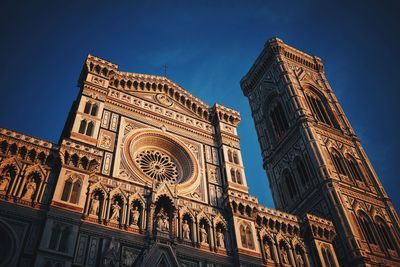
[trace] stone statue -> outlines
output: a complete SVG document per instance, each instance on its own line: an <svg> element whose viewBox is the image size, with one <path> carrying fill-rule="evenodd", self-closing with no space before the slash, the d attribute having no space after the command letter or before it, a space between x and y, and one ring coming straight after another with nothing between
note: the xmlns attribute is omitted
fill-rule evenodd
<svg viewBox="0 0 400 267"><path fill-rule="evenodd" d="M265 241L264 246L265 255L267 259L271 259L271 254L270 247L267 241L266 243Z"/></svg>
<svg viewBox="0 0 400 267"><path fill-rule="evenodd" d="M119 220L121 207L119 205L117 201L116 200L112 206L113 212L110 218L111 220L115 220L117 221Z"/></svg>
<svg viewBox="0 0 400 267"><path fill-rule="evenodd" d="M27 200L31 200L36 190L36 184L33 178L31 178L27 184L26 187L26 191L23 197L23 199Z"/></svg>
<svg viewBox="0 0 400 267"><path fill-rule="evenodd" d="M140 213L138 209L139 208L135 206L133 209L132 211L131 209L132 220L131 224L136 226L138 225L138 221L139 219Z"/></svg>
<svg viewBox="0 0 400 267"><path fill-rule="evenodd" d="M184 220L183 223L182 227L183 237L185 239L190 240L190 228L188 222L187 224L187 220Z"/></svg>
<svg viewBox="0 0 400 267"><path fill-rule="evenodd" d="M281 250L281 254L282 262L286 264L287 264L289 263L288 258L287 252L285 248L282 248Z"/></svg>
<svg viewBox="0 0 400 267"><path fill-rule="evenodd" d="M169 231L169 222L168 217L163 208L161 208L158 215L157 216L157 230L160 231Z"/></svg>
<svg viewBox="0 0 400 267"><path fill-rule="evenodd" d="M220 228L217 232L217 245L221 248L225 248L224 235L221 230Z"/></svg>
<svg viewBox="0 0 400 267"><path fill-rule="evenodd" d="M89 212L90 215L95 215L96 217L99 213L99 211L100 203L99 198L96 194L94 197L93 195L92 202Z"/></svg>
<svg viewBox="0 0 400 267"><path fill-rule="evenodd" d="M202 224L201 227L200 231L201 237L201 242L202 244L206 244L208 243L207 240L207 232L204 226L204 224Z"/></svg>
<svg viewBox="0 0 400 267"><path fill-rule="evenodd" d="M123 251L122 260L122 266L132 266L135 260L135 256L133 251L125 250Z"/></svg>
<svg viewBox="0 0 400 267"><path fill-rule="evenodd" d="M9 171L6 171L3 177L1 178L0 183L0 191L6 191L10 182L11 179Z"/></svg>

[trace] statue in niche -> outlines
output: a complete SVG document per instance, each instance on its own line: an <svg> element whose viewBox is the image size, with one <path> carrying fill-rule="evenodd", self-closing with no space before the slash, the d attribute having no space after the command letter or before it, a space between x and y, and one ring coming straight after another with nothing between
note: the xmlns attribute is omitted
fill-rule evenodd
<svg viewBox="0 0 400 267"><path fill-rule="evenodd" d="M112 214L110 218L110 220L114 220L117 221L119 220L121 207L119 205L117 201L116 200L112 206L113 213Z"/></svg>
<svg viewBox="0 0 400 267"><path fill-rule="evenodd" d="M303 258L300 252L298 251L296 254L296 260L299 267L303 267L305 266Z"/></svg>
<svg viewBox="0 0 400 267"><path fill-rule="evenodd" d="M8 172L7 170L2 178L1 177L0 184L0 191L6 191L9 185L11 178L9 170Z"/></svg>
<svg viewBox="0 0 400 267"><path fill-rule="evenodd" d="M288 258L287 252L285 248L282 248L281 251L281 255L282 261L284 264L288 264L289 263Z"/></svg>
<svg viewBox="0 0 400 267"><path fill-rule="evenodd" d="M267 240L266 242L265 240L264 244L264 248L266 259L271 259L271 255L270 246Z"/></svg>
<svg viewBox="0 0 400 267"><path fill-rule="evenodd" d="M190 240L190 227L186 219L185 221L184 219L182 227L183 237L185 239Z"/></svg>
<svg viewBox="0 0 400 267"><path fill-rule="evenodd" d="M157 230L160 231L169 231L169 222L168 217L166 213L163 208L161 208L157 216Z"/></svg>
<svg viewBox="0 0 400 267"><path fill-rule="evenodd" d="M27 200L31 200L36 190L36 184L33 178L31 178L27 184L26 187L26 191L23 197L23 199Z"/></svg>
<svg viewBox="0 0 400 267"><path fill-rule="evenodd" d="M221 229L218 229L217 234L217 245L221 248L225 248L224 234L222 233Z"/></svg>
<svg viewBox="0 0 400 267"><path fill-rule="evenodd" d="M99 213L99 209L100 205L99 197L96 195L95 194L92 198L92 202L89 212L90 215L95 215L96 217Z"/></svg>
<svg viewBox="0 0 400 267"><path fill-rule="evenodd" d="M140 213L138 209L138 207L134 206L135 207L131 210L132 220L131 225L137 226L138 224Z"/></svg>
<svg viewBox="0 0 400 267"><path fill-rule="evenodd" d="M201 236L201 242L202 244L206 244L208 243L207 238L207 232L203 223L201 226L200 232Z"/></svg>

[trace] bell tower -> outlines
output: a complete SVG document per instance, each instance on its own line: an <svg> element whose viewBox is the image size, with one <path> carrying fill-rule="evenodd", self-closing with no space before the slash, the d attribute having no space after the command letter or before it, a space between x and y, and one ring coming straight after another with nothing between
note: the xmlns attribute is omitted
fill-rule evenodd
<svg viewBox="0 0 400 267"><path fill-rule="evenodd" d="M263 166L267 173L276 208L302 217L309 213L329 219L333 221L338 233L334 243L339 258L343 266L400 265L399 234L399 219L393 206L370 162L359 140L342 109L326 78L322 60L318 57L306 54L286 44L278 38L272 38L266 44L263 50L249 71L241 80L242 91L249 101L263 157Z"/></svg>

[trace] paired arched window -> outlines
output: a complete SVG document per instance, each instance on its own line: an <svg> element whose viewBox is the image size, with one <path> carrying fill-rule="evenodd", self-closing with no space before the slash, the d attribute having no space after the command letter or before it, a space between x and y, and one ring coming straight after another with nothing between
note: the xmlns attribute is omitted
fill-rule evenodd
<svg viewBox="0 0 400 267"><path fill-rule="evenodd" d="M232 163L239 164L239 160L238 153L235 151L230 150L232 149L228 149L228 153L227 151L228 157L228 161Z"/></svg>
<svg viewBox="0 0 400 267"><path fill-rule="evenodd" d="M231 150L229 148L228 153L228 160L229 162L233 162L233 154Z"/></svg>
<svg viewBox="0 0 400 267"><path fill-rule="evenodd" d="M94 123L91 121L87 122L85 119L81 121L79 128L79 133L84 134L88 136L92 136L93 135L94 127Z"/></svg>
<svg viewBox="0 0 400 267"><path fill-rule="evenodd" d="M240 232L242 247L252 249L254 249L254 241L250 225L240 225L240 229L239 227Z"/></svg>
<svg viewBox="0 0 400 267"><path fill-rule="evenodd" d="M320 249L322 250L323 257L325 262L325 266L328 267L336 267L336 265L332 254L329 248L324 248Z"/></svg>
<svg viewBox="0 0 400 267"><path fill-rule="evenodd" d="M71 233L70 228L70 227L65 226L63 227L58 224L56 224L53 228L51 234L49 243L48 248L53 250L57 250L63 252L67 252L68 248L69 237Z"/></svg>
<svg viewBox="0 0 400 267"><path fill-rule="evenodd" d="M281 103L276 101L274 106L270 109L269 116L276 139L279 140L284 136L289 127L288 121L287 121L284 110Z"/></svg>
<svg viewBox="0 0 400 267"><path fill-rule="evenodd" d="M286 170L283 173L283 179L286 185L290 198L293 199L296 197L298 192L296 187L294 179L290 171Z"/></svg>
<svg viewBox="0 0 400 267"><path fill-rule="evenodd" d="M62 195L61 200L75 204L78 204L79 202L79 198L81 190L82 185L82 181L80 179L76 179L74 180L71 178L70 178L65 181L63 192Z"/></svg>
<svg viewBox="0 0 400 267"><path fill-rule="evenodd" d="M241 172L239 170L232 168L231 167L230 174L231 172L231 177L232 181L236 183L241 184L243 183L242 180Z"/></svg>
<svg viewBox="0 0 400 267"><path fill-rule="evenodd" d="M335 167L339 174L343 175L347 175L346 167L344 161L344 160L341 154L337 151L332 149L330 153L331 157Z"/></svg>
<svg viewBox="0 0 400 267"><path fill-rule="evenodd" d="M348 155L347 154L346 160L347 166L349 170L349 176L353 179L359 181L363 181L363 177L362 176L361 171L358 164L354 158L352 156Z"/></svg>
<svg viewBox="0 0 400 267"><path fill-rule="evenodd" d="M366 240L369 243L376 245L378 244L374 233L373 226L370 219L366 213L362 211L359 211L358 213L358 217L361 228L361 229Z"/></svg>
<svg viewBox="0 0 400 267"><path fill-rule="evenodd" d="M379 238L380 238L385 248L386 247L388 249L395 250L395 245L393 244L393 240L395 240L390 230L390 229L384 220L380 217L376 217L376 223L375 223Z"/></svg>
<svg viewBox="0 0 400 267"><path fill-rule="evenodd" d="M87 101L84 108L84 113L94 116L96 116L98 111L98 105L95 103L93 103L89 101Z"/></svg>
<svg viewBox="0 0 400 267"><path fill-rule="evenodd" d="M308 91L307 93L306 91L306 98L310 108L312 112L317 120L331 126L336 126L336 124L330 111L327 104L320 97Z"/></svg>

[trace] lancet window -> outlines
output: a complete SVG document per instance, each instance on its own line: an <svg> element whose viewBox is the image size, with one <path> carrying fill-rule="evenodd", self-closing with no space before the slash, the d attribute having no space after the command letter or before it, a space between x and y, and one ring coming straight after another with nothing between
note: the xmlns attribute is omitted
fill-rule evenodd
<svg viewBox="0 0 400 267"><path fill-rule="evenodd" d="M62 195L61 200L69 202L74 204L78 204L79 202L79 198L81 190L82 185L82 181L79 179L75 179L75 180L71 177L65 181Z"/></svg>
<svg viewBox="0 0 400 267"><path fill-rule="evenodd" d="M360 211L358 213L359 222L364 236L369 243L377 245L377 241L374 233L373 228L371 221L368 216L364 212Z"/></svg>
<svg viewBox="0 0 400 267"><path fill-rule="evenodd" d="M70 227L65 226L63 227L58 224L56 224L52 229L49 243L48 248L54 250L60 251L63 252L67 252L68 248L69 237L71 233L70 228Z"/></svg>
<svg viewBox="0 0 400 267"><path fill-rule="evenodd" d="M284 110L281 103L279 102L275 102L275 104L270 110L269 115L271 123L273 128L274 134L277 140L280 140L284 135L288 129L289 125L285 115Z"/></svg>
<svg viewBox="0 0 400 267"><path fill-rule="evenodd" d="M96 116L98 111L98 105L95 103L90 102L92 101L87 101L84 108L84 113L94 116Z"/></svg>
<svg viewBox="0 0 400 267"><path fill-rule="evenodd" d="M331 126L335 126L336 125L332 115L324 100L323 100L318 96L309 91L307 92L306 93L306 98L310 108L312 112L317 120Z"/></svg>
<svg viewBox="0 0 400 267"><path fill-rule="evenodd" d="M384 220L380 217L376 217L376 223L375 223L378 234L378 235L384 246L385 247L388 249L395 250L395 246L394 246L393 242L395 239L392 234L388 226Z"/></svg>
<svg viewBox="0 0 400 267"><path fill-rule="evenodd" d="M92 136L93 134L94 127L94 123L91 121L87 122L84 118L84 120L81 120L78 132L82 134L84 134L88 136Z"/></svg>

